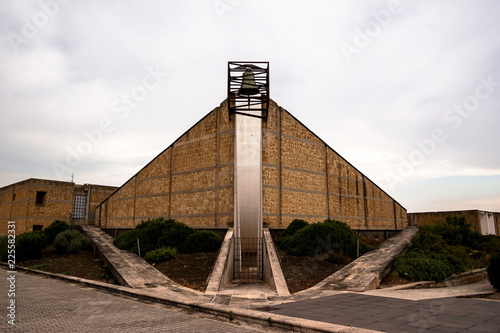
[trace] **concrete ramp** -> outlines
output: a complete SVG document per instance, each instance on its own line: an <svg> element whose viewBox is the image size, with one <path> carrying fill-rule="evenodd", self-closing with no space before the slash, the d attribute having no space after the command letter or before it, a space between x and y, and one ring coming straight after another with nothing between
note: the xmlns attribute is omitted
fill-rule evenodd
<svg viewBox="0 0 500 333"><path fill-rule="evenodd" d="M317 292L321 290L331 290L354 291L362 292L363 291L375 289L379 286L384 277L389 273L394 256L403 252L410 243L412 238L418 233L418 228L413 226L405 229L398 234L385 241L379 248L368 253L355 260L313 287L296 294L307 294Z"/></svg>
<svg viewBox="0 0 500 333"><path fill-rule="evenodd" d="M149 288L161 286L181 287L178 285L148 263L133 253L119 249L113 245L113 238L96 226L88 225L82 225L81 228L86 235L91 239L95 247L97 253L112 273L120 285L135 288Z"/></svg>

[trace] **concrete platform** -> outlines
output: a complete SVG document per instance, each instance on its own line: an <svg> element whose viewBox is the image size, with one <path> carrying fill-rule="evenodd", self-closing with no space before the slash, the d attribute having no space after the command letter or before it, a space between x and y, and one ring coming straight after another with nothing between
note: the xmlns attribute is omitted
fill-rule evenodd
<svg viewBox="0 0 500 333"><path fill-rule="evenodd" d="M264 281L256 281L234 280L222 290L218 291L212 301L212 303L238 307L243 308L250 308L258 306L265 306L270 304L269 300L274 301L279 297L277 292L269 287Z"/></svg>

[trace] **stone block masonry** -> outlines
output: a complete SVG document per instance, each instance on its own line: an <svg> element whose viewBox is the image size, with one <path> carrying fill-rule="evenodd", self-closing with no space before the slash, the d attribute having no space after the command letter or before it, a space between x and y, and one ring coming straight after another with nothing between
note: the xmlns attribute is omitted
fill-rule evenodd
<svg viewBox="0 0 500 333"><path fill-rule="evenodd" d="M401 230L407 226L407 212L401 205L365 176L289 113L271 101L268 119L263 125L263 189L264 221L272 228L285 228L293 219L303 219L309 222L317 222L328 218L343 221L355 229L374 230Z"/></svg>
<svg viewBox="0 0 500 333"><path fill-rule="evenodd" d="M315 222L330 218L345 222L353 228L363 230L401 230L407 226L407 210L343 158L287 111L270 101L268 120L262 122L262 143L263 221L271 228L285 228L293 219L303 219L309 222ZM229 118L226 100L186 132L170 146L162 152L95 209L96 225L108 228L131 228L142 221L159 217L175 219L194 227L205 228L226 228L234 223L234 117Z"/></svg>
<svg viewBox="0 0 500 333"><path fill-rule="evenodd" d="M30 178L26 180L0 188L0 235L7 235L7 221L15 221L17 235L35 230L43 230L56 220L64 221L70 224L83 224L90 220L92 216L89 211L93 212L96 206L112 193L117 187L90 184L78 185L72 182ZM76 196L82 197L80 215L75 216L74 205Z"/></svg>
<svg viewBox="0 0 500 333"><path fill-rule="evenodd" d="M225 227L233 221L234 193L233 187L234 151L234 120L229 120L226 103L222 103L220 107L213 110L143 168L119 189L96 208L96 225L103 227L133 227L142 221L161 217L175 219L195 227Z"/></svg>

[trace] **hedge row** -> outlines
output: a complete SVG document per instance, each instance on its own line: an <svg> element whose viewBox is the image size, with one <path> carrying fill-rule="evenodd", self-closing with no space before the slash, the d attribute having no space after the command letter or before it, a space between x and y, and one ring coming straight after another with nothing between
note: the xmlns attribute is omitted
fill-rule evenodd
<svg viewBox="0 0 500 333"><path fill-rule="evenodd" d="M166 220L162 218L144 221L131 230L120 236L115 239L114 245L121 249L127 250L138 253L137 240L138 238L141 252L143 256L152 251L168 248L172 248L182 253L189 253L210 252L218 249L222 241L214 232L203 230L196 230L180 222L170 219Z"/></svg>
<svg viewBox="0 0 500 333"><path fill-rule="evenodd" d="M351 258L356 258L357 254L357 246L358 236L356 232L349 227L346 223L333 220L326 220L323 222L309 224L302 220L294 220L283 233L281 237L278 241L278 245L290 255L297 256L315 256L323 253L332 251L341 255L347 256ZM359 239L359 244L360 256L368 251L372 248Z"/></svg>

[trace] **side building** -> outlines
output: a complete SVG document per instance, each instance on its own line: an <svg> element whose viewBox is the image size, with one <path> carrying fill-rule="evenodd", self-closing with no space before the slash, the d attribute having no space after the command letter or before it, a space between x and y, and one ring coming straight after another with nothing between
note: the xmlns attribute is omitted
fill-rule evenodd
<svg viewBox="0 0 500 333"><path fill-rule="evenodd" d="M441 221L445 221L448 216L455 216L464 217L471 226L471 229L484 235L490 234L500 236L500 213L477 210L464 210L460 211L451 211L429 212L409 213L408 215L409 225L422 226L435 223Z"/></svg>
<svg viewBox="0 0 500 333"><path fill-rule="evenodd" d="M315 222L330 218L345 222L356 230L402 230L408 225L406 209L337 153L293 116L274 102L270 101L268 117L262 121L262 193L263 221L269 228L284 229L295 219L303 219L310 222ZM193 227L206 228L226 228L234 222L234 182L235 120L228 113L226 100L191 128L132 177L95 209L95 224L103 228L132 228L143 220L161 217L175 219Z"/></svg>
<svg viewBox="0 0 500 333"><path fill-rule="evenodd" d="M79 185L72 182L38 179L32 178L0 188L0 235L6 235L8 221L16 221L16 235L35 230L43 230L56 220L61 220L73 225L85 224L92 220L95 208L114 191L117 187L89 184Z"/></svg>

